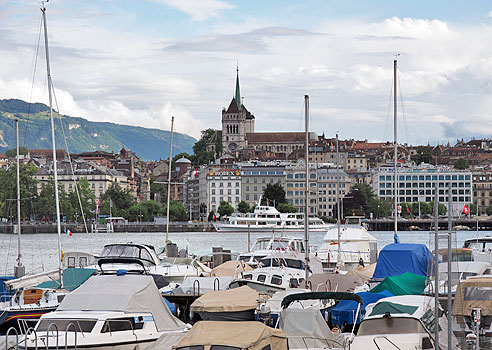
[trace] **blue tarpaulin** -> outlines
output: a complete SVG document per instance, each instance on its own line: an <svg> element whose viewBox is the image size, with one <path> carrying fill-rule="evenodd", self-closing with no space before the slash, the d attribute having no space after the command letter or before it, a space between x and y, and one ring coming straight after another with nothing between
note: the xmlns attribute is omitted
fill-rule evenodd
<svg viewBox="0 0 492 350"><path fill-rule="evenodd" d="M334 325L354 324L354 321L357 310L358 302L351 300L341 300L331 312L331 320ZM386 290L380 293L374 293L364 292L356 293L362 298L363 302L359 315L357 319L357 324L359 324L365 315L365 309L368 304L374 303L380 299L388 297L393 296L393 294Z"/></svg>
<svg viewBox="0 0 492 350"><path fill-rule="evenodd" d="M378 279L383 279L390 276L394 276L402 274L406 272L424 276L430 276L432 273L432 263L433 259L432 254L426 246L422 244L395 243L385 246L380 252L373 278Z"/></svg>

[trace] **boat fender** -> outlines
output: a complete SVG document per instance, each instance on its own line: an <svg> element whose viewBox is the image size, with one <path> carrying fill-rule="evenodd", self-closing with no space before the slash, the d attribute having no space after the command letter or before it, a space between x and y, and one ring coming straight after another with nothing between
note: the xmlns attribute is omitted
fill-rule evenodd
<svg viewBox="0 0 492 350"><path fill-rule="evenodd" d="M119 269L116 271L116 275L119 276L123 276L127 274L127 270L125 269Z"/></svg>

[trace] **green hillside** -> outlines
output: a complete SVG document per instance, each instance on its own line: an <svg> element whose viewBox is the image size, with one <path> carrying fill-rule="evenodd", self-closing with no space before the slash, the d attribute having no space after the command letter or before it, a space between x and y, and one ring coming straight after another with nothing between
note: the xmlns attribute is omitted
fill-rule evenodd
<svg viewBox="0 0 492 350"><path fill-rule="evenodd" d="M118 152L123 147L134 152L144 160L150 160L167 159L169 155L169 148L170 132L161 130L103 122L92 122L81 118L55 113L55 132L57 148L66 148L61 127L62 122L70 152L76 153L99 150L110 152ZM21 145L31 149L46 149L51 148L51 127L49 115L49 107L40 103L31 104L21 100L12 99L8 100L0 100L0 152L4 153L8 149L15 148L15 118L19 119ZM193 153L192 147L197 140L185 134L173 133L173 155L183 152Z"/></svg>

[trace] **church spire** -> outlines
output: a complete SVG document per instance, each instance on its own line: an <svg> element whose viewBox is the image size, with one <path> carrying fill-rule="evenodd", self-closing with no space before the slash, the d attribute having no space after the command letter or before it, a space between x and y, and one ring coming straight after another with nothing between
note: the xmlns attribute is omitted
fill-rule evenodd
<svg viewBox="0 0 492 350"><path fill-rule="evenodd" d="M237 74L236 79L235 99L239 110L243 109L242 108L242 103L240 93L239 77L239 73L238 64L236 70Z"/></svg>

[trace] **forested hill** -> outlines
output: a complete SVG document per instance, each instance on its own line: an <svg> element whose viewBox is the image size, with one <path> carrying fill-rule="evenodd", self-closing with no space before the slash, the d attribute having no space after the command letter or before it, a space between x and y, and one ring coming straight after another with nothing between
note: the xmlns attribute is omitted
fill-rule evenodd
<svg viewBox="0 0 492 350"><path fill-rule="evenodd" d="M170 132L169 131L104 122L93 122L82 118L59 114L54 111L55 121L55 132L57 148L66 148L60 123L61 120L66 135L70 152L75 153L99 150L110 152L118 152L123 147L134 152L144 160L150 160L167 159L169 155ZM0 152L4 153L7 149L15 148L16 142L15 137L15 119L19 118L20 136L20 144L30 149L46 149L51 148L51 127L49 115L49 107L41 103L28 103L18 99L0 100ZM190 136L174 132L173 139L173 155L183 152L193 154L192 148L196 140Z"/></svg>

